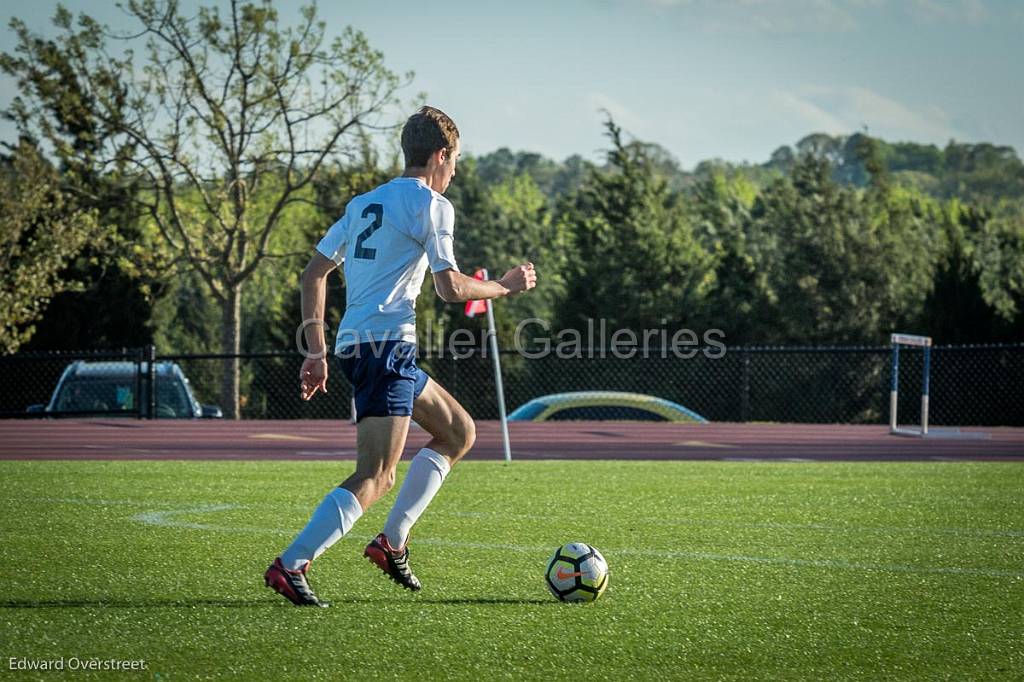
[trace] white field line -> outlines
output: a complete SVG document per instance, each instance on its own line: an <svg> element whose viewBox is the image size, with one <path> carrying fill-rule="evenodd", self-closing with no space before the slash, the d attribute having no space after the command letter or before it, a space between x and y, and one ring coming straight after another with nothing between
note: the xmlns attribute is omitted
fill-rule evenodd
<svg viewBox="0 0 1024 682"><path fill-rule="evenodd" d="M745 522L710 519L686 518L630 517L623 521L667 525L677 525L802 531L806 530L835 533L864 534L903 534L942 535L972 537L995 537L1024 538L1024 530L1019 530L923 527L844 526L810 523L806 524L763 522ZM173 510L180 509L181 501L149 501L63 498L36 498L36 501L62 504L110 506L167 507ZM508 521L512 520L550 522L551 516L532 514L512 514L496 512L450 511L435 510L431 514L461 518L478 518L483 520ZM290 508L312 511L312 506L289 505ZM231 508L246 508L240 504Z"/></svg>
<svg viewBox="0 0 1024 682"><path fill-rule="evenodd" d="M145 512L132 516L131 520L148 525L179 528L225 532L258 533L272 533L283 532L276 529L267 529L251 527L231 527L190 522L175 518L180 516L204 514L216 512L243 509L243 505L227 504L209 505L171 510Z"/></svg>
<svg viewBox="0 0 1024 682"><path fill-rule="evenodd" d="M908 565L863 563L840 560L812 560L783 557L771 557L629 548L605 548L604 553L608 556L636 556L695 561L733 562L754 564L896 573L955 575L1023 579L1024 571L952 567L924 567ZM173 510L139 513L130 518L135 521L148 525L196 530L243 533L262 533L284 535L293 535L298 529L281 529L223 526L185 521L175 517L186 515L195 515L250 508L252 506L229 504L213 504ZM550 551L550 547L528 546L509 544L469 542L417 537L417 544L465 549L496 550L545 554Z"/></svg>
<svg viewBox="0 0 1024 682"><path fill-rule="evenodd" d="M710 519L681 518L630 517L625 521L669 525L683 525L783 530L807 530L837 533L891 534L895 533L935 535L1024 538L1024 531L1018 530L912 527L886 527L840 526L824 524L809 524L758 522L741 522ZM550 521L552 517L532 514L507 514L495 512L466 512L438 512L443 514L458 517L503 520Z"/></svg>
<svg viewBox="0 0 1024 682"><path fill-rule="evenodd" d="M840 560L810 560L781 557L767 557L695 552L670 551L629 548L602 548L602 552L606 557L620 555L702 561L720 561L788 566L887 572L930 574L969 575L988 577L1007 577L1024 579L1024 571L951 567L924 567L905 565L873 564ZM452 541L430 538L416 538L416 543L467 549L543 552L551 553L551 548L531 547L514 545Z"/></svg>

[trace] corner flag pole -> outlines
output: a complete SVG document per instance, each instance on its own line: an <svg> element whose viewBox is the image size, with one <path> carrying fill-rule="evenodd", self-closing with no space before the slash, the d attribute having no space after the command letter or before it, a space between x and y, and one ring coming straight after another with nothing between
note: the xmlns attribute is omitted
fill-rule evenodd
<svg viewBox="0 0 1024 682"><path fill-rule="evenodd" d="M499 350L492 306L492 302L488 299L487 303L488 331L490 346L493 357L498 407L501 424L505 459L506 463L511 462L511 454L509 433L501 371Z"/></svg>
<svg viewBox="0 0 1024 682"><path fill-rule="evenodd" d="M511 454L509 433L500 362L500 358L496 330L491 299L484 301L468 301L464 312L471 317L480 312L479 308L481 303L486 306L488 325L488 336L490 351L493 358L497 399L502 432L505 459L506 463L511 463ZM486 269L480 269L473 276L478 279L487 280L488 274Z"/></svg>

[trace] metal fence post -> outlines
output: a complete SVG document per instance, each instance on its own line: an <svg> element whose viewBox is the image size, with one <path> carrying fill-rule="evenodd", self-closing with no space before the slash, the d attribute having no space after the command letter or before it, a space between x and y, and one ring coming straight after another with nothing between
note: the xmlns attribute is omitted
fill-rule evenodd
<svg viewBox="0 0 1024 682"><path fill-rule="evenodd" d="M146 346L145 353L148 366L147 369L147 390L148 388L146 411L147 419L153 420L156 410L156 370L155 366L156 352L155 345L151 344Z"/></svg>
<svg viewBox="0 0 1024 682"><path fill-rule="evenodd" d="M750 351L744 348L741 352L742 354L742 377L740 403L741 405L740 422L745 422L749 421L750 415Z"/></svg>
<svg viewBox="0 0 1024 682"><path fill-rule="evenodd" d="M452 383L451 392L456 395L458 394L458 375L459 359L457 355L453 354L452 359Z"/></svg>
<svg viewBox="0 0 1024 682"><path fill-rule="evenodd" d="M142 371L142 364L144 359L145 353L144 349L140 348L135 348L135 404L136 418L140 420L144 418L144 408L142 398L142 388L143 384Z"/></svg>

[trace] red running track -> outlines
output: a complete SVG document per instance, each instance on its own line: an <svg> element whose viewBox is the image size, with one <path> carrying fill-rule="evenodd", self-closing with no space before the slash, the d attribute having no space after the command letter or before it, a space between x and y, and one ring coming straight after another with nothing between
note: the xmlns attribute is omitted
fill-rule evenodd
<svg viewBox="0 0 1024 682"><path fill-rule="evenodd" d="M885 426L869 425L741 424L722 423L685 424L606 422L581 422L511 423L513 459L738 460L839 460L890 461L955 460L1024 461L1024 428L992 428L964 429L964 438L914 438L889 435ZM97 420L0 420L0 459L107 459L149 460L195 459L248 460L277 459L315 460L355 458L355 426L342 421L141 421L126 419ZM492 420L478 422L478 440L470 456L474 459L502 459L503 453L499 423ZM414 426L405 451L414 452L429 439L425 433Z"/></svg>

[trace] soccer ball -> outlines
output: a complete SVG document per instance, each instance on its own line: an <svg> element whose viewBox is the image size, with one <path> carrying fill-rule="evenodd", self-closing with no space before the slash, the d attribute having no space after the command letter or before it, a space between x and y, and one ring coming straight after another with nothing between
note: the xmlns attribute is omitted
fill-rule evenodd
<svg viewBox="0 0 1024 682"><path fill-rule="evenodd" d="M591 602L601 596L607 587L609 571L607 562L597 549L585 543L573 542L564 545L556 549L547 566L545 582L548 588L557 599L568 602Z"/></svg>

